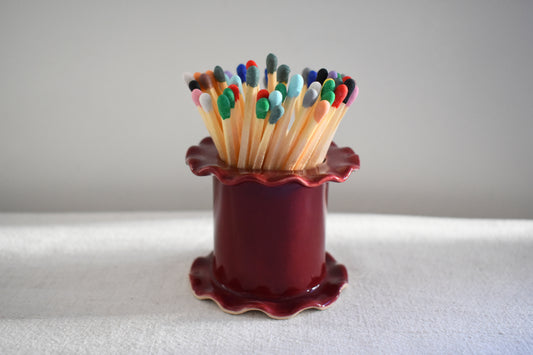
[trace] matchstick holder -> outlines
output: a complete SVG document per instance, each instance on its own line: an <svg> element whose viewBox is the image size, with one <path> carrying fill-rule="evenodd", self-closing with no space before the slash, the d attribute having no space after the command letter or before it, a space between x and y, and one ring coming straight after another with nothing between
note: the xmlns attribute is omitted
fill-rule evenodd
<svg viewBox="0 0 533 355"><path fill-rule="evenodd" d="M199 257L193 262L190 272L190 282L196 298L214 300L225 312L237 314L252 310L259 310L274 318L288 318L307 308L325 309L335 301L348 280L346 268L325 251L325 225L327 209L328 182L344 182L353 170L359 168L359 157L349 148L339 148L333 143L330 148L325 162L315 168L297 172L283 171L256 171L233 168L220 160L211 138L205 138L196 146L190 147L186 155L186 160L193 173L200 176L213 174L214 251L206 257Z"/></svg>

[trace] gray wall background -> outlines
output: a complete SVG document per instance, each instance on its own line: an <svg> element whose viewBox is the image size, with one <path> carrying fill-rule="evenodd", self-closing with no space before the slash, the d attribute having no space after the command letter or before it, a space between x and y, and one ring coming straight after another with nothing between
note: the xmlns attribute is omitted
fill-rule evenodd
<svg viewBox="0 0 533 355"><path fill-rule="evenodd" d="M184 162L185 150L207 134L181 77L183 71L204 71L218 65L234 70L237 64L253 58L263 67L266 55L271 51L298 73L306 66L317 69L323 66L353 75L359 83L360 96L345 118L335 140L341 145L351 146L361 156L362 168L345 183L330 185L330 207L333 211L393 213L451 216L533 218L532 114L533 110L533 1L345 1L267 2L227 1L151 2L1 1L0 11L0 212L26 212L211 209L211 178L193 176Z"/></svg>

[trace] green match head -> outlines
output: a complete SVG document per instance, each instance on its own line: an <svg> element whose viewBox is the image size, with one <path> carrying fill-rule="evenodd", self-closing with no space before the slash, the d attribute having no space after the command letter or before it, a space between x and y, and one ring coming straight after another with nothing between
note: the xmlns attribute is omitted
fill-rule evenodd
<svg viewBox="0 0 533 355"><path fill-rule="evenodd" d="M322 89L322 93L326 92L327 91L334 91L336 86L335 82L333 79L329 78L326 81L325 79Z"/></svg>
<svg viewBox="0 0 533 355"><path fill-rule="evenodd" d="M224 95L228 97L230 103L230 107L233 108L235 107L235 96L233 90L230 88L226 88L225 90L224 88L223 95Z"/></svg>
<svg viewBox="0 0 533 355"><path fill-rule="evenodd" d="M231 107L230 100L225 94L219 96L217 100L217 104L219 111L220 115L224 120L230 118L231 114L230 115Z"/></svg>
<svg viewBox="0 0 533 355"><path fill-rule="evenodd" d="M256 106L256 115L258 119L265 119L268 112L270 108L270 104L268 99L266 98L262 98L257 101Z"/></svg>
<svg viewBox="0 0 533 355"><path fill-rule="evenodd" d="M333 104L333 103L335 99L335 95L333 91L324 91L323 89L321 96L321 100L326 100L331 104L329 105Z"/></svg>

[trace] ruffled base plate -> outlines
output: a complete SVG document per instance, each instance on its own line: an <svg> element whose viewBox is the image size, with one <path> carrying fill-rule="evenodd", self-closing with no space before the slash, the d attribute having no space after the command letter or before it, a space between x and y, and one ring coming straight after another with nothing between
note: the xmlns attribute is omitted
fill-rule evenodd
<svg viewBox="0 0 533 355"><path fill-rule="evenodd" d="M213 252L205 257L199 257L193 262L190 272L190 282L195 296L200 299L211 299L224 311L231 314L239 314L253 310L262 311L271 318L284 319L294 316L303 310L313 308L321 310L328 308L339 296L348 281L347 271L344 265L338 263L330 254L326 252L326 271L324 279L318 285L308 292L294 297L282 297L275 299L262 298L239 293L229 289L217 281L213 273Z"/></svg>

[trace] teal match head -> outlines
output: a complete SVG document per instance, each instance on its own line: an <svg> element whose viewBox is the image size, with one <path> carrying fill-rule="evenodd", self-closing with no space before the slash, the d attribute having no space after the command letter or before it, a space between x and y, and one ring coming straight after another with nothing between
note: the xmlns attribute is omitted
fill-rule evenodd
<svg viewBox="0 0 533 355"><path fill-rule="evenodd" d="M283 106L279 105L278 106L274 106L271 110L271 113L269 118L269 122L270 124L274 124L282 117L284 113L284 109Z"/></svg>
<svg viewBox="0 0 533 355"><path fill-rule="evenodd" d="M233 108L235 107L235 95L232 89L231 88L227 88L223 90L223 95L227 96L230 102L230 107Z"/></svg>
<svg viewBox="0 0 533 355"><path fill-rule="evenodd" d="M279 66L277 70L277 78L278 82L287 83L289 79L290 69L291 68L287 65L283 64Z"/></svg>
<svg viewBox="0 0 533 355"><path fill-rule="evenodd" d="M219 65L215 66L213 73L214 73L214 76L217 82L226 82L226 75L224 71Z"/></svg>
<svg viewBox="0 0 533 355"><path fill-rule="evenodd" d="M296 74L291 77L288 88L288 97L292 98L297 97L300 93L303 87L304 81L303 83L303 78L300 74Z"/></svg>
<svg viewBox="0 0 533 355"><path fill-rule="evenodd" d="M231 114L230 115L231 107L231 106L229 98L225 95L220 95L217 100L217 105L219 110L220 116L221 116L223 120L230 118Z"/></svg>
<svg viewBox="0 0 533 355"><path fill-rule="evenodd" d="M321 94L321 100L326 100L332 105L335 99L335 95L333 91L325 91L323 90Z"/></svg>
<svg viewBox="0 0 533 355"><path fill-rule="evenodd" d="M260 119L265 119L266 116L270 108L270 104L268 99L266 98L262 98L257 101L256 106L256 117Z"/></svg>
<svg viewBox="0 0 533 355"><path fill-rule="evenodd" d="M260 79L260 75L259 70L257 66L251 66L247 69L246 78L246 84L252 87L257 87L259 83Z"/></svg>
<svg viewBox="0 0 533 355"><path fill-rule="evenodd" d="M279 91L282 95L282 100L286 100L285 99L287 95L287 88L285 84L280 82L276 85L275 90Z"/></svg>
<svg viewBox="0 0 533 355"><path fill-rule="evenodd" d="M266 61L266 65L267 73L271 73L270 74L275 72L277 68L277 65L278 61L277 56L272 53L271 53L267 55Z"/></svg>
<svg viewBox="0 0 533 355"><path fill-rule="evenodd" d="M276 106L281 105L281 104L283 100L283 96L281 92L277 90L273 90L269 95L268 99L271 107L275 107Z"/></svg>

